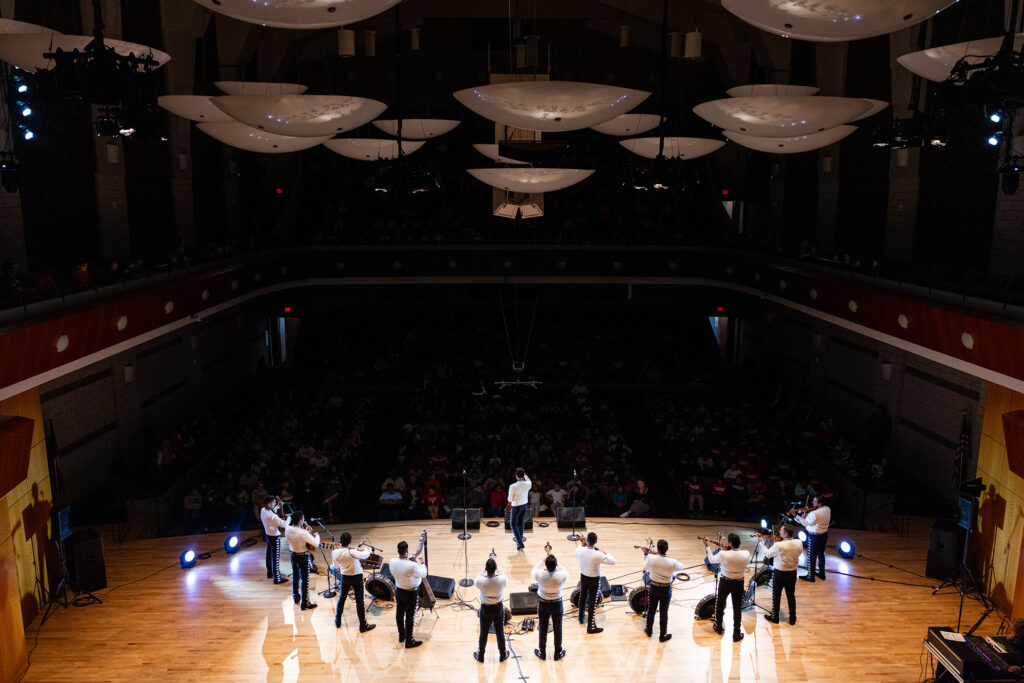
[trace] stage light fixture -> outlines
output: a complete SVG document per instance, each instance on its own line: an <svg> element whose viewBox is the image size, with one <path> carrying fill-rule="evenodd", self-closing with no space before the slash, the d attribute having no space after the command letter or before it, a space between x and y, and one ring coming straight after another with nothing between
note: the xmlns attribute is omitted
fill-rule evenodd
<svg viewBox="0 0 1024 683"><path fill-rule="evenodd" d="M182 569L187 569L195 566L197 559L197 554L194 549L189 548L180 555L180 565Z"/></svg>
<svg viewBox="0 0 1024 683"><path fill-rule="evenodd" d="M844 558L849 559L853 557L855 552L855 547L851 542L846 540L841 540L839 546L840 556Z"/></svg>
<svg viewBox="0 0 1024 683"><path fill-rule="evenodd" d="M802 543L806 545L807 541L807 535L805 531L803 530L799 530L797 536L798 538L801 542Z"/></svg>
<svg viewBox="0 0 1024 683"><path fill-rule="evenodd" d="M993 146L998 146L1000 143L1001 133L996 133L989 136L986 141L988 145Z"/></svg>
<svg viewBox="0 0 1024 683"><path fill-rule="evenodd" d="M35 135L33 131L29 129L25 129L23 135L24 140L28 141L34 139Z"/></svg>
<svg viewBox="0 0 1024 683"><path fill-rule="evenodd" d="M24 117L29 117L32 115L33 111L30 107L26 106L21 110L21 115Z"/></svg>
<svg viewBox="0 0 1024 683"><path fill-rule="evenodd" d="M995 111L990 113L988 117L991 122L996 124L1001 123L1002 119L1002 113L999 111Z"/></svg>
<svg viewBox="0 0 1024 683"><path fill-rule="evenodd" d="M762 531L763 530L768 530L770 525L769 524L768 520L764 518L763 517L760 521Z"/></svg>
<svg viewBox="0 0 1024 683"><path fill-rule="evenodd" d="M20 84L17 88L17 92L20 93L24 93L28 91L28 86L25 84Z"/></svg>
<svg viewBox="0 0 1024 683"><path fill-rule="evenodd" d="M226 539L224 543L224 547L226 554L231 555L238 551L240 546L239 539L237 535L231 535Z"/></svg>

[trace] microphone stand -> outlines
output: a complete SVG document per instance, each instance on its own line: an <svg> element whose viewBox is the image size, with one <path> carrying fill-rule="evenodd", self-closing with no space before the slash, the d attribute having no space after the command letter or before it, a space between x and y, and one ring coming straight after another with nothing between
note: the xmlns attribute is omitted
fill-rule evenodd
<svg viewBox="0 0 1024 683"><path fill-rule="evenodd" d="M468 541L471 537L468 531L467 485L467 473L465 467L463 470L464 483L463 490L463 512L464 528L463 533L459 534L458 538L463 541L463 548L465 564L465 569L464 578L459 581L460 587L468 587L474 585L474 581L468 578Z"/></svg>
<svg viewBox="0 0 1024 683"><path fill-rule="evenodd" d="M327 558L325 550L321 544L320 550L325 563L327 579L327 589L319 594L325 598L330 599L336 597L339 586L339 579L335 575L334 582L334 586L332 589L332 575L334 575L334 571L331 565ZM330 530L325 527L321 519L314 519L310 520L315 523L331 538L333 542L338 543L337 539Z"/></svg>
<svg viewBox="0 0 1024 683"><path fill-rule="evenodd" d="M376 600L376 595L371 592L366 592L365 586L367 582L363 581L361 589L370 596L370 600L367 604L365 610L368 611L372 608ZM365 537L359 545L370 548L374 552L382 552L381 549L377 548L371 544L367 543ZM371 578L376 584L376 580L378 577L378 567L375 566L371 573Z"/></svg>
<svg viewBox="0 0 1024 683"><path fill-rule="evenodd" d="M575 529L575 502L570 500L571 505L569 509L570 509L570 513L572 525L572 530L571 534L567 536L567 540L574 542L578 542L580 539L579 535L576 534ZM574 481L577 477L576 469L574 467Z"/></svg>

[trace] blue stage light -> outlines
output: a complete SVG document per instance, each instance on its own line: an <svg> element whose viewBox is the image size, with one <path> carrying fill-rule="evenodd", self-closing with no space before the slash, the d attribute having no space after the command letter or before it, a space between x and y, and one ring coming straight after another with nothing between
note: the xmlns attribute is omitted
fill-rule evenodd
<svg viewBox="0 0 1024 683"><path fill-rule="evenodd" d="M846 540L842 540L839 545L839 548L841 557L849 559L853 557L855 553L855 549L854 545L850 542Z"/></svg>
<svg viewBox="0 0 1024 683"><path fill-rule="evenodd" d="M797 535L798 539L803 543L806 544L807 542L807 536L805 531L804 530L800 530Z"/></svg>
<svg viewBox="0 0 1024 683"><path fill-rule="evenodd" d="M1000 137L994 134L987 138L987 144L991 146L998 146L1000 143Z"/></svg>
<svg viewBox="0 0 1024 683"><path fill-rule="evenodd" d="M762 531L763 530L768 530L770 527L768 520L764 518L762 518L760 522Z"/></svg>
<svg viewBox="0 0 1024 683"><path fill-rule="evenodd" d="M989 115L989 120L993 123L1000 123L1002 120L1002 116L1001 112L996 111Z"/></svg>
<svg viewBox="0 0 1024 683"><path fill-rule="evenodd" d="M225 540L224 545L225 552L230 555L238 551L240 546L239 542L239 538L235 535L231 535Z"/></svg>
<svg viewBox="0 0 1024 683"><path fill-rule="evenodd" d="M31 130L26 129L23 134L23 137L26 141L34 139L35 135L33 131Z"/></svg>
<svg viewBox="0 0 1024 683"><path fill-rule="evenodd" d="M182 569L187 569L192 567L196 564L197 556L196 551L190 548L183 552L180 557L180 564Z"/></svg>
<svg viewBox="0 0 1024 683"><path fill-rule="evenodd" d="M21 110L21 115L24 117L29 117L32 115L33 111L30 107L26 106Z"/></svg>
<svg viewBox="0 0 1024 683"><path fill-rule="evenodd" d="M28 87L26 84L22 84L17 87L17 92L20 93L24 93L28 91Z"/></svg>

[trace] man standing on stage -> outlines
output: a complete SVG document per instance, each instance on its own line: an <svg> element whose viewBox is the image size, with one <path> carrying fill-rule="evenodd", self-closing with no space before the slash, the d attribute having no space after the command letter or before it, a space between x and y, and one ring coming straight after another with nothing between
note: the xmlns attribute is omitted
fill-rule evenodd
<svg viewBox="0 0 1024 683"><path fill-rule="evenodd" d="M580 580L579 615L579 623L583 625L586 612L588 625L587 634L601 633L604 629L596 626L595 613L597 598L600 587L601 565L606 564L613 565L617 563L613 556L596 548L597 536L595 532L589 532L584 543L581 537L581 547L576 548L576 553L580 566L581 576Z"/></svg>
<svg viewBox="0 0 1024 683"><path fill-rule="evenodd" d="M652 554L647 548L643 548L644 556L644 571L649 572L650 578L649 596L645 632L648 637L652 637L655 612L660 608L660 642L665 642L671 639L671 634L667 632L668 612L671 596L671 584L674 572L686 569L681 563L667 556L668 544L666 540L660 538L657 544L657 554Z"/></svg>
<svg viewBox="0 0 1024 683"><path fill-rule="evenodd" d="M524 469L521 467L516 470L516 481L509 486L507 503L511 510L510 519L510 526L519 551L524 550L524 528L529 499L529 494L532 484Z"/></svg>
<svg viewBox="0 0 1024 683"><path fill-rule="evenodd" d="M551 547L549 543L545 548L548 556L532 569L532 577L538 586L539 648L535 650L535 655L542 660L546 659L547 628L550 620L554 633L554 659L558 661L564 658L566 653L562 648L562 621L563 613L562 588L568 578L568 572L558 564L557 559L551 553Z"/></svg>
<svg viewBox="0 0 1024 683"><path fill-rule="evenodd" d="M475 579L475 584L480 592L480 629L478 650L472 654L478 662L483 663L489 630L493 625L499 651L499 663L505 661L509 655L505 645L503 593L508 581L506 576L498 571L493 552L491 557L486 561L484 569Z"/></svg>
<svg viewBox="0 0 1024 683"><path fill-rule="evenodd" d="M828 530L831 518L831 512L829 507L821 504L820 498L816 494L812 499L812 509L805 518L791 510L790 515L794 516L797 521L806 528L808 549L807 554L807 574L799 579L814 582L817 575L823 582L826 578L825 565L825 550L828 538Z"/></svg>
<svg viewBox="0 0 1024 683"><path fill-rule="evenodd" d="M287 530L287 522L276 514L280 508L280 504L274 496L264 495L263 504L260 514L261 521L263 525L267 544L266 559L267 576L274 579L275 584L287 583L288 579L282 577L280 573L280 538L281 532Z"/></svg>
<svg viewBox="0 0 1024 683"><path fill-rule="evenodd" d="M717 559L711 552L708 541L704 539L707 556L711 562L720 564L714 626L714 631L719 634L724 634L722 623L726 598L731 597L733 613L733 642L742 641L744 635L741 629L744 585L743 584L744 572L752 557L749 551L739 549L741 540L737 534L731 532L728 536L728 542L731 549L716 551Z"/></svg>
<svg viewBox="0 0 1024 683"><path fill-rule="evenodd" d="M349 589L353 590L357 614L360 625L360 632L364 633L373 629L376 625L367 623L365 616L362 567L360 561L367 559L370 555L370 550L361 550L362 543L354 550L348 547L351 541L351 534L346 531L341 534L340 539L341 547L332 552L332 568L341 574L341 581L335 619L335 628L340 628L344 605Z"/></svg>
<svg viewBox="0 0 1024 683"><path fill-rule="evenodd" d="M318 533L310 533L309 527L305 523L304 516L301 511L295 510L291 517L291 522L286 530L285 535L291 551L293 601L301 605L302 610L315 608L318 604L309 602L308 596L310 564L310 554L309 546L317 547L320 543L320 537Z"/></svg>
<svg viewBox="0 0 1024 683"><path fill-rule="evenodd" d="M772 588L773 601L771 614L765 617L767 621L778 624L780 620L780 600L784 588L787 596L790 625L795 625L796 621L795 583L797 575L799 557L803 550L802 543L795 538L795 532L793 527L787 524L782 526L779 530L782 540L775 543L769 548L764 545L763 537L758 533L759 544L764 552L765 557L779 558L773 567Z"/></svg>
<svg viewBox="0 0 1024 683"><path fill-rule="evenodd" d="M398 557L390 560L389 567L394 579L396 587L396 620L400 643L404 642L407 649L418 647L423 642L414 639L413 634L414 615L418 607L418 595L420 584L427 575L427 569L420 558L418 562L408 558L408 545L404 540L397 544Z"/></svg>

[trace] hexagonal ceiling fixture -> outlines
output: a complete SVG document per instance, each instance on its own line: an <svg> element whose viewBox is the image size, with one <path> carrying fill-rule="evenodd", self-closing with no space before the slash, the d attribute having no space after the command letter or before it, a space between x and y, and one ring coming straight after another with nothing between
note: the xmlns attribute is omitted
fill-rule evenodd
<svg viewBox="0 0 1024 683"><path fill-rule="evenodd" d="M157 103L162 108L180 117L199 122L209 122L219 123L235 122L232 118L218 108L210 101L211 97L196 95L166 95L158 97Z"/></svg>
<svg viewBox="0 0 1024 683"><path fill-rule="evenodd" d="M302 94L309 90L307 86L299 84L270 82L242 81L217 81L213 84L225 94L232 95L287 95Z"/></svg>
<svg viewBox="0 0 1024 683"><path fill-rule="evenodd" d="M774 96L809 96L819 94L820 88L812 86L786 85L780 84L751 84L749 85L738 86L728 89L726 92L729 97Z"/></svg>

